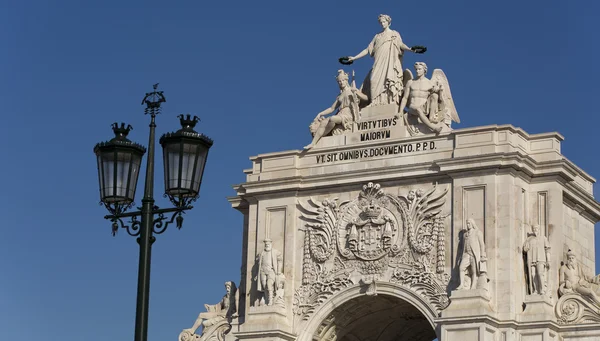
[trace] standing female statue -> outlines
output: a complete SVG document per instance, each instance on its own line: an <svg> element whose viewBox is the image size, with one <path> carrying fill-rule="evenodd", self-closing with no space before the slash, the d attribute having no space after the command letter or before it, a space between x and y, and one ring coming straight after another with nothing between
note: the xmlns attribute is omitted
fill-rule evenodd
<svg viewBox="0 0 600 341"><path fill-rule="evenodd" d="M366 94L370 101L371 105L389 104L393 103L398 105L400 101L400 97L403 87L403 76L402 61L404 51L413 51L410 47L403 43L401 36L397 31L390 29L391 17L382 13L378 18L383 30L374 37L368 47L355 56L346 58L350 62L362 58L368 54L374 58L373 66L366 78L361 88L362 92Z"/></svg>

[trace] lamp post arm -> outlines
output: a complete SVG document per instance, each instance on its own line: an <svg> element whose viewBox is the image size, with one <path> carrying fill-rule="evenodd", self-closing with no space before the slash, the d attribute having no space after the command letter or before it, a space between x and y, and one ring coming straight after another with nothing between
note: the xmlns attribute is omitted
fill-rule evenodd
<svg viewBox="0 0 600 341"><path fill-rule="evenodd" d="M154 225L153 232L156 234L161 234L166 230L168 226L176 220L176 225L179 230L182 227L183 219L182 215L183 211L178 212L174 212L172 215L170 221L163 222L168 219L163 213L159 214L157 219L154 220L153 227Z"/></svg>
<svg viewBox="0 0 600 341"><path fill-rule="evenodd" d="M131 220L130 224L126 225L120 217L115 217L110 220L113 222L112 228L112 232L113 236L115 236L118 230L119 225L121 226L119 227L126 229L127 233L132 236L136 237L136 236L140 235L141 231L140 228L140 224L141 222L134 217Z"/></svg>
<svg viewBox="0 0 600 341"><path fill-rule="evenodd" d="M194 208L192 206L188 206L186 207L179 207L160 209L156 209L152 210L153 215L156 214L161 214L175 212L180 212ZM142 211L133 211L135 212L130 212L122 214L114 215L108 215L104 216L105 219L110 220L121 218L142 216Z"/></svg>

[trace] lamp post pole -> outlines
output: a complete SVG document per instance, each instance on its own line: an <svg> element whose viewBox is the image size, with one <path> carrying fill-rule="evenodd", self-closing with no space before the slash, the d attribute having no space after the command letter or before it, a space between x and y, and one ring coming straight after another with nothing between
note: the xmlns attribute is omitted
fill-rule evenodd
<svg viewBox="0 0 600 341"><path fill-rule="evenodd" d="M147 341L149 304L150 282L151 258L151 252L152 244L155 239L152 233L153 214L154 200L153 196L154 176L155 131L156 126L155 121L155 113L151 112L150 132L148 148L144 194L142 201L141 218L141 232L138 241L140 249L138 276L138 286L136 312L135 341Z"/></svg>
<svg viewBox="0 0 600 341"><path fill-rule="evenodd" d="M160 104L167 101L162 92L156 92L158 84L154 84L154 91L145 95L142 104L146 104L145 113L151 116L148 146L148 150L144 191L141 210L141 227L140 234L137 240L140 248L139 266L138 273L138 285L136 311L135 341L147 341L148 329L151 257L152 245L155 240L153 235L154 213L154 202L153 191L154 193L155 141L156 115L160 113Z"/></svg>
<svg viewBox="0 0 600 341"><path fill-rule="evenodd" d="M176 222L177 228L181 228L183 221L182 214L194 207L190 204L198 198L202 177L209 150L213 143L211 139L193 130L199 119L195 117L179 115L182 127L178 132L164 134L160 140L165 155L165 193L175 207L162 209L156 206L154 196L155 139L156 117L161 111L160 104L166 101L162 91L157 91L158 84L154 84L154 91L146 94L142 102L146 105L145 114L151 115L144 192L140 211L125 213L133 204L141 159L145 151L144 147L127 139L131 126L113 124L114 138L110 141L98 143L94 149L98 162L101 202L111 214L104 217L112 221L112 231L115 236L120 224L131 235L136 237L140 248L135 331L135 341L148 341L148 322L151 260L151 248L155 239L154 234L162 234L172 222ZM123 218L131 218L127 225ZM164 214L172 213L170 220Z"/></svg>

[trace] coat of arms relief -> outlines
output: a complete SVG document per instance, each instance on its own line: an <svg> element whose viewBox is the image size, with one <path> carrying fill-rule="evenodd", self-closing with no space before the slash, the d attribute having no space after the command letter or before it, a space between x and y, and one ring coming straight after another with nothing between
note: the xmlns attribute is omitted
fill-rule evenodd
<svg viewBox="0 0 600 341"><path fill-rule="evenodd" d="M367 183L356 199L341 202L336 198L319 201L312 198L298 204L304 228L304 249L302 286L294 293L294 311L298 319L307 320L317 307L338 291L357 285L364 285L366 295L377 295L377 282L391 282L417 292L438 312L446 308L449 303L446 289L449 278L445 266L445 219L448 215L443 213L448 188L439 191L436 184L427 190L410 190L406 196L396 196L386 193L379 184Z"/></svg>

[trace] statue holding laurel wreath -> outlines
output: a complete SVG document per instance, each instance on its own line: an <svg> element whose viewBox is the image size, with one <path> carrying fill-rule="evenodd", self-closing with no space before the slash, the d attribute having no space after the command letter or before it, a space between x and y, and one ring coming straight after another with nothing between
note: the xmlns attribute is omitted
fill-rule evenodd
<svg viewBox="0 0 600 341"><path fill-rule="evenodd" d="M355 56L340 58L340 63L347 65L367 55L373 56L374 62L372 67L361 87L361 91L367 96L371 105L394 104L399 105L403 88L403 73L402 62L404 51L411 51L417 53L422 53L426 51L426 48L418 46L412 48L406 45L397 31L390 29L391 17L382 13L378 18L383 30L374 37L368 47Z"/></svg>

